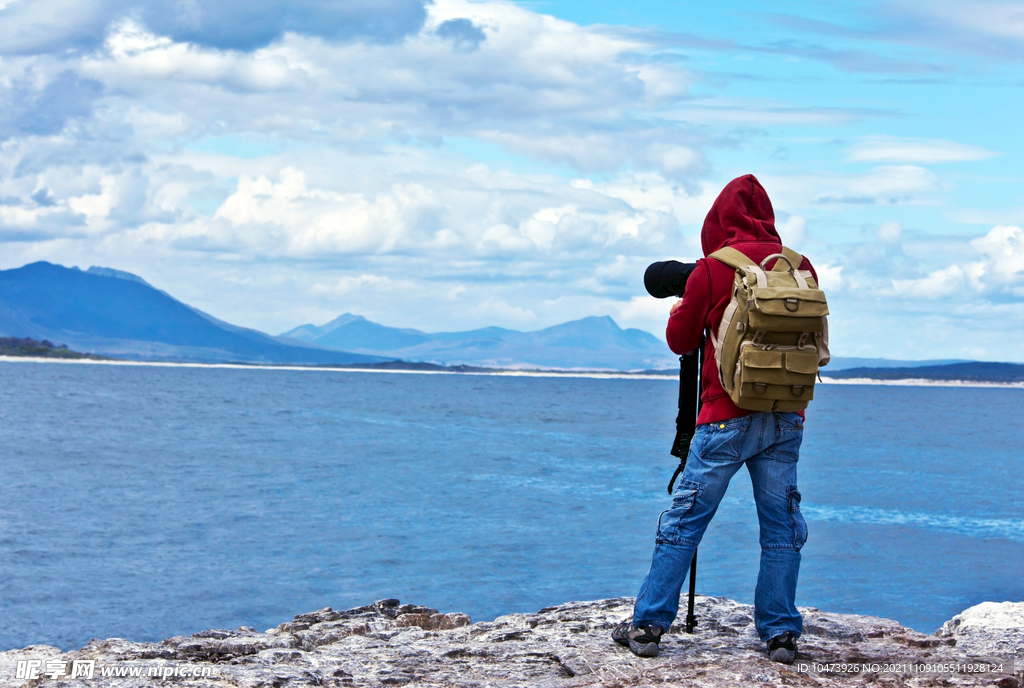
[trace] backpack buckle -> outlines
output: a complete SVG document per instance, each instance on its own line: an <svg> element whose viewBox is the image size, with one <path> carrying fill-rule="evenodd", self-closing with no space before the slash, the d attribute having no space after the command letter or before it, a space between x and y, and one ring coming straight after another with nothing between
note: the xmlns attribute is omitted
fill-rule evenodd
<svg viewBox="0 0 1024 688"><path fill-rule="evenodd" d="M760 394L764 394L767 390L767 383L753 383L753 389L755 393Z"/></svg>
<svg viewBox="0 0 1024 688"><path fill-rule="evenodd" d="M800 336L797 345L797 349L802 351L806 347L806 343L810 333L803 332Z"/></svg>
<svg viewBox="0 0 1024 688"><path fill-rule="evenodd" d="M784 301L785 308L791 312L796 312L799 307L799 300L795 298L786 298Z"/></svg>
<svg viewBox="0 0 1024 688"><path fill-rule="evenodd" d="M791 388L792 394L797 397L803 396L804 389L804 385L792 385Z"/></svg>

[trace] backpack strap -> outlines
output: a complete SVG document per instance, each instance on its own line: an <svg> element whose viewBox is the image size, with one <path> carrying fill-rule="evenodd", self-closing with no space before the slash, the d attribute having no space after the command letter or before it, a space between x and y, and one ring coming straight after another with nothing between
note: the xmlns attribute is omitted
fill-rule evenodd
<svg viewBox="0 0 1024 688"><path fill-rule="evenodd" d="M727 246L712 253L709 257L714 258L736 269L745 270L748 266L755 265L753 261L740 251L730 246ZM799 269L803 261L803 256L797 252L787 247L783 246L780 252L787 257L792 264L794 269ZM788 271L789 267L784 261L777 261L772 271Z"/></svg>
<svg viewBox="0 0 1024 688"><path fill-rule="evenodd" d="M753 261L740 251L730 246L727 246L711 254L709 257L714 258L742 272L749 272L755 274L759 288L767 286L767 279L763 270Z"/></svg>
<svg viewBox="0 0 1024 688"><path fill-rule="evenodd" d="M803 256L790 248L783 246L781 253L789 259L793 266L794 271L799 269L803 261ZM788 271L788 266L783 261L777 260L773 269L773 271Z"/></svg>
<svg viewBox="0 0 1024 688"><path fill-rule="evenodd" d="M757 264L738 250L730 246L726 246L712 253L709 257L716 259L735 269L745 270L750 266Z"/></svg>

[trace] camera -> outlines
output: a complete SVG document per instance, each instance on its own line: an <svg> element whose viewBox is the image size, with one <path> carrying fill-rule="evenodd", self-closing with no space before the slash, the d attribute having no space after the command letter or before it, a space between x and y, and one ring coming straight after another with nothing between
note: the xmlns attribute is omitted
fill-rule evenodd
<svg viewBox="0 0 1024 688"><path fill-rule="evenodd" d="M650 295L660 299L675 296L680 298L683 296L688 278L696 267L696 263L684 263L673 260L652 263L644 273L644 286Z"/></svg>
<svg viewBox="0 0 1024 688"><path fill-rule="evenodd" d="M703 362L703 355L704 341L697 350L680 356L680 374L679 411L676 421L676 435L670 453L680 459L680 465L669 484L669 492L671 495L673 484L685 465L690 443L695 431L696 418L699 412L701 387L699 377ZM673 260L654 262L646 270L644 276L644 285L649 294L655 298L682 297L685 291L687 281L696 267L696 263L685 263Z"/></svg>

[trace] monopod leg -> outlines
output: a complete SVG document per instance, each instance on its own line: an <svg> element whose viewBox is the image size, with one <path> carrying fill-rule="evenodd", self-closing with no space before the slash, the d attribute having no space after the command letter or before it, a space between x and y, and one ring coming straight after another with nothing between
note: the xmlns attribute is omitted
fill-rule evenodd
<svg viewBox="0 0 1024 688"><path fill-rule="evenodd" d="M694 613L695 597L695 581L697 569L697 551L695 548L690 567L689 586L688 613L686 617L686 632L692 634L694 628L699 624Z"/></svg>

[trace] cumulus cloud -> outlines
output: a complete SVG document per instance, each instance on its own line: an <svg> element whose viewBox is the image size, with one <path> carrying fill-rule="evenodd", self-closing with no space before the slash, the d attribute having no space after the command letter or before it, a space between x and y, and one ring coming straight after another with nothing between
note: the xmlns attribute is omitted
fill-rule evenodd
<svg viewBox="0 0 1024 688"><path fill-rule="evenodd" d="M974 293L996 300L1024 300L1024 230L1015 226L996 226L985 235L970 242L971 247L980 255L980 259L960 265L955 264L936 270L921 278L915 279L893 280L893 288L897 294L929 299L934 299Z"/></svg>
<svg viewBox="0 0 1024 688"><path fill-rule="evenodd" d="M684 92L688 73L636 60L643 42L579 26L502 2L478 3L459 0L331 3L225 2L214 7L187 2L85 2L72 5L44 0L39 3L6 3L0 27L28 26L2 45L12 57L0 64L0 141L6 140L0 162L7 236L56 238L144 226L144 236L174 237L174 246L238 254L301 256L459 247L481 253L561 251L660 237L677 227L661 209L630 205L611 196L570 186L547 193L548 184L489 175L490 192L470 173L462 174L442 146L449 135L496 143L515 153L588 171L613 171L627 164L689 182L706 167L699 137L677 128L672 144L656 126L622 126L623 114ZM359 171L313 158L306 147L274 164L212 153L206 143L254 136L327 149L359 166ZM405 182L387 181L397 169L406 169ZM487 200L479 206L462 201L461 193ZM310 186L305 175L316 168L318 182ZM573 209L551 218L552 207Z"/></svg>
<svg viewBox="0 0 1024 688"><path fill-rule="evenodd" d="M226 220L235 226L248 228L238 236L248 242L261 235L259 228L270 226L270 235L280 235L283 243L278 250L284 255L300 257L312 255L385 252L393 249L403 235L415 228L417 217L438 204L428 191L418 185L396 186L389 193L370 198L363 194L344 194L307 188L305 174L290 167L281 171L280 180L277 184L263 176L257 179L242 178L235 193L231 195L217 211L213 218Z"/></svg>
<svg viewBox="0 0 1024 688"><path fill-rule="evenodd" d="M932 272L925 277L916 279L893 280L892 284L896 294L906 296L928 299L946 298L964 292L967 282L967 276L964 269L956 265L952 265Z"/></svg>
<svg viewBox="0 0 1024 688"><path fill-rule="evenodd" d="M972 247L983 255L983 259L980 263L981 269L976 271L972 281L981 289L988 292L1024 297L1024 230L1017 226L996 226L985 236L971 241Z"/></svg>
<svg viewBox="0 0 1024 688"><path fill-rule="evenodd" d="M562 262L598 257L610 248L627 253L643 253L675 236L679 227L672 216L656 209L632 207L591 190L566 185L552 186L551 179L508 187L506 178L476 169L462 178L458 188L428 188L420 184L393 184L378 194L349 193L309 187L305 173L290 166L281 170L276 180L265 176L240 178L236 189L215 212L210 226L220 224L229 251L257 250L274 255L305 258L350 254L450 254L454 249L464 257L527 254L534 260Z"/></svg>
<svg viewBox="0 0 1024 688"><path fill-rule="evenodd" d="M143 26L127 18L114 25L104 44L105 51L84 61L80 71L114 87L136 89L153 82L179 81L197 85L211 85L235 91L269 91L301 85L301 78L310 74L290 64L286 56L278 52L232 53L187 43L175 42L169 38L151 33Z"/></svg>
<svg viewBox="0 0 1024 688"><path fill-rule="evenodd" d="M57 133L70 118L98 115L90 126L131 122L174 120L177 137L192 138L236 132L260 132L296 140L328 140L332 145L381 146L389 139L437 145L454 136L492 142L533 159L567 164L582 172L613 171L629 165L691 180L708 168L701 148L708 138L687 124L664 121L655 126L630 122L629 113L661 107L684 95L694 76L677 66L648 63L636 56L649 47L637 39L583 27L506 3L441 0L426 6L396 0L392 5L423 10L399 43L387 41L387 22L370 19L390 14L371 3L335 3L361 13L362 40L341 40L329 32L283 21L271 40L246 38L240 24L268 27L281 12L319 17L319 4L255 3L244 12L229 2L211 8L186 3L146 2L147 11L126 3L108 3L93 12L104 31L80 54L0 64L0 70L24 70L22 91L10 91L12 104L0 120L0 134ZM239 32L241 43L233 46L197 31L174 29L190 23ZM239 22L223 22L222 12L236 12ZM325 25L342 22L327 11Z"/></svg>

